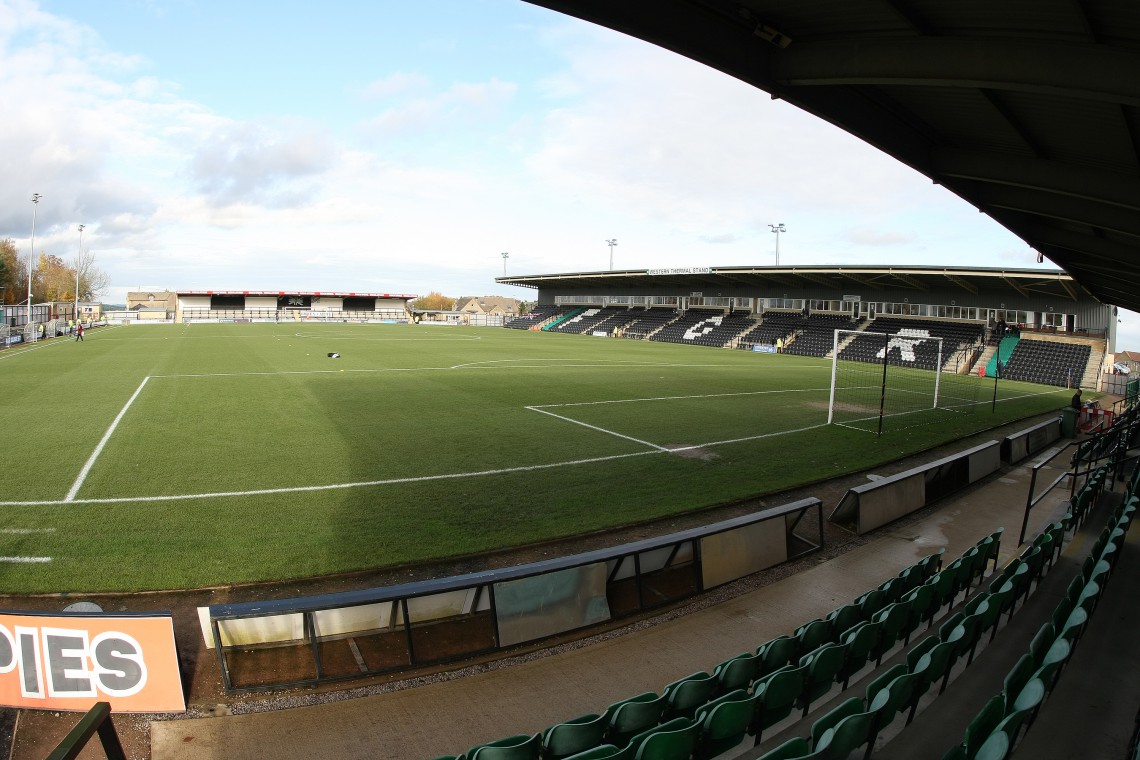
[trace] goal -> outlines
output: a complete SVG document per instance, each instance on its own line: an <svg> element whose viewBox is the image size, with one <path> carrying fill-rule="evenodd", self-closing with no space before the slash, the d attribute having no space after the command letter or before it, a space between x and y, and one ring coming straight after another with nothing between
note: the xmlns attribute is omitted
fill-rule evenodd
<svg viewBox="0 0 1140 760"><path fill-rule="evenodd" d="M887 421L891 430L932 422L930 412L942 408L942 371L946 358L944 339L921 329L905 329L895 333L868 332L837 329L834 334L828 416L828 422L881 434Z"/></svg>

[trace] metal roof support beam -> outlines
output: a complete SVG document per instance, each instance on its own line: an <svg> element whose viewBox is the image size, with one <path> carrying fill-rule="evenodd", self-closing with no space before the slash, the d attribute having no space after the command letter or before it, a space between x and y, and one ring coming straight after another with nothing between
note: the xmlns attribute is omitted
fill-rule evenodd
<svg viewBox="0 0 1140 760"><path fill-rule="evenodd" d="M931 167L938 175L1031 189L1115 205L1140 211L1140 178L1124 174L1086 169L1052 160L1014 157L1006 154L942 147L931 151Z"/></svg>
<svg viewBox="0 0 1140 760"><path fill-rule="evenodd" d="M891 270L889 274L912 289L929 292L929 288L917 280L905 274Z"/></svg>
<svg viewBox="0 0 1140 760"><path fill-rule="evenodd" d="M1059 280L1061 285L1067 293L1071 300L1075 302L1078 300L1078 295L1076 291L1071 282L1063 280Z"/></svg>
<svg viewBox="0 0 1140 760"><path fill-rule="evenodd" d="M833 281L821 276L815 274L807 273L800 271L796 271L795 275L807 281L827 287L835 287L835 283Z"/></svg>
<svg viewBox="0 0 1140 760"><path fill-rule="evenodd" d="M992 37L857 38L793 44L772 56L771 69L774 82L787 86L882 85L914 85L1041 93L1081 99L1140 105L1140 54L1134 51L1097 45L1059 45L1054 40Z"/></svg>
<svg viewBox="0 0 1140 760"><path fill-rule="evenodd" d="M991 209L1004 209L1046 218L1072 222L1140 238L1140 215L1121 213L1107 209L1101 204L1076 198L1069 198L1033 190L996 185L969 187L969 197L984 210L1000 220L1000 214L993 214Z"/></svg>
<svg viewBox="0 0 1140 760"><path fill-rule="evenodd" d="M875 279L845 272L840 273L845 277L855 282L864 287L875 290L879 290L883 289L883 285L875 281Z"/></svg>
<svg viewBox="0 0 1140 760"><path fill-rule="evenodd" d="M965 290L975 295L979 294L979 289L968 281L958 276L946 274L946 279Z"/></svg>
<svg viewBox="0 0 1140 760"><path fill-rule="evenodd" d="M1014 279L1006 276L1003 280L1023 297L1027 297L1030 295L1029 291L1014 280Z"/></svg>

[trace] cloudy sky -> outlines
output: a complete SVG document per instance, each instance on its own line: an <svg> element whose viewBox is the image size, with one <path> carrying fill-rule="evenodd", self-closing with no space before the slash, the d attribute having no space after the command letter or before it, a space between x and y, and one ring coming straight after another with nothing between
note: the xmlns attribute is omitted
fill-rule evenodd
<svg viewBox="0 0 1140 760"><path fill-rule="evenodd" d="M132 288L337 290L410 293L533 295L493 283L501 273L526 274L607 269L613 237L615 268L775 264L775 238L767 225L781 221L780 264L940 264L1035 267L1035 252L964 202L848 135L729 77L650 45L514 0L437 0L429 4L400 1L0 0L0 151L5 164L0 187L0 235L28 251L35 192L44 195L37 210L36 249L71 259L79 244L77 225L113 283L103 300L121 302ZM1140 319L1128 313L1120 326L1122 347L1140 348Z"/></svg>

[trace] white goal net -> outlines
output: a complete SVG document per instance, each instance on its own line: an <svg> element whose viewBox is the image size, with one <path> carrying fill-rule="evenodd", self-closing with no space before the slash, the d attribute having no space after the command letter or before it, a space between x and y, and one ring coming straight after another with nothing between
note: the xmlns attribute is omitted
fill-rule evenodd
<svg viewBox="0 0 1140 760"><path fill-rule="evenodd" d="M916 424L929 424L931 416L922 414L944 407L942 370L947 358L943 338L931 335L923 329L905 329L895 333L836 330L834 336L828 422L880 433L885 429L898 429Z"/></svg>

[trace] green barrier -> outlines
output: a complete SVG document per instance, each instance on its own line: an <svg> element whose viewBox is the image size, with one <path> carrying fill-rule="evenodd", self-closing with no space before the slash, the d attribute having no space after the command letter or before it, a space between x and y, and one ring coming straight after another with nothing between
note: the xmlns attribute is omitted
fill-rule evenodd
<svg viewBox="0 0 1140 760"><path fill-rule="evenodd" d="M1002 338L997 350L991 358L986 368L986 377L997 377L997 364L999 357L1003 365L1008 364L1009 359L1013 351L1020 339L1020 335L1008 335Z"/></svg>
<svg viewBox="0 0 1140 760"><path fill-rule="evenodd" d="M563 317L552 322L542 327L542 331L549 331L559 324L580 314L586 310L584 307L574 310Z"/></svg>

